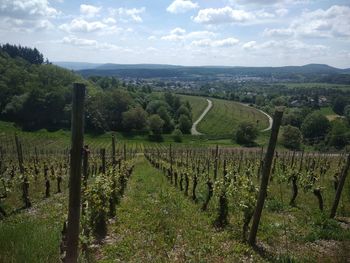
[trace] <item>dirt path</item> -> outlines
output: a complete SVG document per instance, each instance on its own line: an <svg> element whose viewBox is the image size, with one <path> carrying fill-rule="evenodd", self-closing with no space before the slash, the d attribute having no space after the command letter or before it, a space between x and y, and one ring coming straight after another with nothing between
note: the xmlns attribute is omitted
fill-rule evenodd
<svg viewBox="0 0 350 263"><path fill-rule="evenodd" d="M269 114L259 109L252 107L247 104L243 103L239 103L242 105L247 106L245 107L250 107L260 112L265 115L268 119L269 123L269 126L265 129L261 130L261 132L263 132L268 131L272 129L273 119Z"/></svg>
<svg viewBox="0 0 350 263"><path fill-rule="evenodd" d="M203 134L197 131L197 126L200 122L202 120L212 107L212 101L208 99L207 98L208 105L201 115L200 116L193 124L191 130L191 134L194 135L201 135Z"/></svg>

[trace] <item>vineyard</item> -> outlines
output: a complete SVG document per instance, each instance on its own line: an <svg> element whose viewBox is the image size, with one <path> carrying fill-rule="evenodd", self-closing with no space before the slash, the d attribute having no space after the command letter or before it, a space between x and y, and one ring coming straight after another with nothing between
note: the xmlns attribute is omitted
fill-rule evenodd
<svg viewBox="0 0 350 263"><path fill-rule="evenodd" d="M72 145L63 140L33 138L7 133L0 138L0 262L74 262L79 255L80 262L271 262L346 262L350 257L350 184L346 178L350 165L350 156L346 153L333 154L313 152L275 151L279 125L283 113L277 109L268 148L250 149L209 146L190 147L183 144L127 144L117 140L112 134L108 141L84 140L82 130L82 109L75 105L73 96ZM81 92L77 86L74 92Z"/></svg>

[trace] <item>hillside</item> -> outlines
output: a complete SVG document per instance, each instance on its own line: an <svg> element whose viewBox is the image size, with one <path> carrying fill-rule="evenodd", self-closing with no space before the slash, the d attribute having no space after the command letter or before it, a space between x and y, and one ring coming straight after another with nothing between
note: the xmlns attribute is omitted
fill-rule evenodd
<svg viewBox="0 0 350 263"><path fill-rule="evenodd" d="M169 78L181 80L211 80L227 78L258 78L258 80L271 81L281 80L285 81L324 82L344 84L350 83L350 69L341 69L321 64L310 64L302 66L268 67L242 67L200 66L196 67L190 66L180 66L149 64L105 64L94 68L89 68L77 71L83 76L86 77L98 75L99 76L114 76L124 78Z"/></svg>
<svg viewBox="0 0 350 263"><path fill-rule="evenodd" d="M255 109L236 102L217 99L210 99L213 103L213 107L199 124L198 127L199 132L210 135L226 135L230 136L242 121L248 121L257 124L259 130L263 130L269 126L267 117L260 112Z"/></svg>

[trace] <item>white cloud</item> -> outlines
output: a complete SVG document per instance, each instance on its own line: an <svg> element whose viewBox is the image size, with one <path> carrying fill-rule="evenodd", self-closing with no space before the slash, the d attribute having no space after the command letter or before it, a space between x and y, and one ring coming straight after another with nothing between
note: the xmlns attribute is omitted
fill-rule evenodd
<svg viewBox="0 0 350 263"><path fill-rule="evenodd" d="M51 8L47 0L15 0L17 1L11 0L1 0L0 5L0 15L3 16L22 19L29 18L34 19L38 17L53 17L59 14L59 13L55 8Z"/></svg>
<svg viewBox="0 0 350 263"><path fill-rule="evenodd" d="M275 15L267 12L263 10L260 10L253 12L246 11L242 9L234 9L228 6L221 8L209 8L203 9L198 12L197 16L191 18L197 23L208 24L216 24L239 23L255 23L259 21L259 20L270 19L275 17Z"/></svg>
<svg viewBox="0 0 350 263"><path fill-rule="evenodd" d="M68 24L64 24L59 27L61 29L68 32L81 32L88 33L98 31L107 28L107 25L99 21L95 21L89 22L82 18L75 18Z"/></svg>
<svg viewBox="0 0 350 263"><path fill-rule="evenodd" d="M141 16L145 11L146 10L145 7L141 7L143 8L134 8L130 9L126 8L115 8L117 9L111 8L109 9L109 13L113 16L115 16L121 20L123 22L133 21L134 22L143 22L143 20Z"/></svg>
<svg viewBox="0 0 350 263"><path fill-rule="evenodd" d="M227 39L214 40L210 39L206 39L196 40L192 41L191 45L193 46L204 47L231 47L237 45L239 42L239 40L235 38L225 38Z"/></svg>
<svg viewBox="0 0 350 263"><path fill-rule="evenodd" d="M101 7L99 7L91 5L82 4L81 6L80 4L80 13L85 16L89 18L95 17L100 11L101 9Z"/></svg>
<svg viewBox="0 0 350 263"><path fill-rule="evenodd" d="M193 2L190 0L175 0L168 6L166 10L171 13L175 14L184 13L190 10L199 8L199 7L198 3L194 2Z"/></svg>
<svg viewBox="0 0 350 263"><path fill-rule="evenodd" d="M254 49L255 46L256 48L257 42L255 41L251 41L249 42L248 42L242 45L244 46L241 46L245 49L249 49L248 50Z"/></svg>
<svg viewBox="0 0 350 263"><path fill-rule="evenodd" d="M108 18L104 18L102 21L104 22L102 23L109 24L115 24L116 22L117 21L113 18L109 17Z"/></svg>
<svg viewBox="0 0 350 263"><path fill-rule="evenodd" d="M291 36L300 37L326 37L328 38L333 37L350 38L350 7L346 6L342 6L334 5L326 10L320 9L313 11L304 11L301 16L297 18L292 22L288 28L270 29L265 29L264 35L269 36L283 36L287 37Z"/></svg>
<svg viewBox="0 0 350 263"><path fill-rule="evenodd" d="M153 35L151 36L149 36L148 39L149 40L153 41L157 39L157 37Z"/></svg>
<svg viewBox="0 0 350 263"><path fill-rule="evenodd" d="M350 7L346 6L341 6L335 5L326 10L320 9L310 12L304 12L301 17L292 23L291 28L296 34L304 36L319 37L350 37Z"/></svg>
<svg viewBox="0 0 350 263"><path fill-rule="evenodd" d="M310 55L320 55L325 53L329 48L323 45L315 44L307 44L298 40L283 40L281 41L271 40L259 44L255 41L251 41L246 43L242 45L243 49L249 51L262 52L270 54L275 54L273 53L280 52L286 54L292 54L297 51L299 54Z"/></svg>
<svg viewBox="0 0 350 263"><path fill-rule="evenodd" d="M198 39L209 38L215 36L215 33L214 33L210 31L194 31L187 33L185 29L177 27L170 31L170 32L171 33L160 38L163 40L172 41L182 41L194 39Z"/></svg>
<svg viewBox="0 0 350 263"><path fill-rule="evenodd" d="M263 36L274 37L286 37L294 35L292 30L288 28L276 29L272 29L266 28L263 33Z"/></svg>
<svg viewBox="0 0 350 263"><path fill-rule="evenodd" d="M278 16L283 17L281 16L286 16L289 12L289 10L285 8L280 8L279 10L278 8L275 12Z"/></svg>
<svg viewBox="0 0 350 263"><path fill-rule="evenodd" d="M54 27L50 20L52 18L54 18L61 13L54 8L50 6L48 0L0 0L0 26L8 29L10 28L15 31L29 31L47 29Z"/></svg>
<svg viewBox="0 0 350 263"><path fill-rule="evenodd" d="M68 36L70 37L65 37L60 41L58 42L61 43L75 46L82 47L87 47L95 49L104 50L116 50L121 49L116 45L108 43L101 43L95 40L78 38L74 36Z"/></svg>

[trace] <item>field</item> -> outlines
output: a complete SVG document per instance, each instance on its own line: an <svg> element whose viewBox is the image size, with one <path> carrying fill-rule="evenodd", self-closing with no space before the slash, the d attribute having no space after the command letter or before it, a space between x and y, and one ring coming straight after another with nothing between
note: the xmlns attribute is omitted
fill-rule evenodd
<svg viewBox="0 0 350 263"><path fill-rule="evenodd" d="M350 201L349 197L350 185L349 180L345 185L336 220L327 217L334 198L333 177L344 164L344 156L312 155L294 157L290 152L280 153L274 165L270 186L258 234L258 244L263 247L263 251L255 250L246 243L242 237L242 225L244 221L244 208L254 200L259 183L257 176L261 152L226 149L220 149L220 156L216 167L212 148L194 148L178 146L172 150L173 172L169 178L170 163L172 159L168 159L169 147L164 145L154 145L140 147L128 146L127 151L128 161L135 167L125 189L117 204L115 216L109 216L106 237L102 243L93 240L93 236L84 239L89 248L80 261L83 262L171 262L342 262L349 257L350 239ZM32 160L36 158L32 147L27 146L24 160L30 183L29 193L33 207L26 209L21 208L21 176L16 168L14 180L8 177L11 173L5 172L4 176L11 190L1 205L10 214L0 221L0 262L58 262L62 222L66 219L68 197L67 188L68 176L66 168L61 171L60 165L67 163L66 153L61 151L41 153L35 162L40 169L37 180L34 176ZM103 174L92 172L101 165L101 157L98 150L101 146L107 148L107 171L111 166L110 144L91 143L91 178L88 182L88 188L99 189L96 183ZM224 227L217 225L217 216L220 211L222 190L225 192L228 207L227 222ZM293 192L289 179L295 169L299 170L298 186L300 190L294 206L289 204ZM56 173L50 177L52 187L50 196L45 198L45 183L44 168L47 164ZM322 189L324 211L320 211L318 200L312 191L318 188ZM208 178L214 185L213 194L206 210L202 211L208 196ZM63 180L63 193L56 193L55 177L61 173ZM222 188L222 174L228 170L227 188ZM8 151L4 160L6 166L10 160L13 165L16 161ZM117 158L123 155L122 145L117 145ZM103 196L113 189L104 185ZM255 190L250 192L249 184L254 185ZM310 181L310 176L315 176L316 182ZM217 180L213 175L217 166ZM107 178L113 174L107 172ZM240 188L234 188L235 182ZM84 219L82 226L87 223ZM90 200L88 194L85 199Z"/></svg>
<svg viewBox="0 0 350 263"><path fill-rule="evenodd" d="M250 228L242 228L254 208L260 181L259 176L263 155L260 150L229 147L221 147L215 157L213 143L234 146L230 139L207 140L211 136L224 136L229 127L236 127L242 118L255 121L260 118L259 129L267 128L267 119L255 109L229 101L213 99L214 106L203 121L209 132L207 136L185 136L183 144L173 144L170 149L171 136L167 136L163 143L148 142L144 135L127 136L117 132L116 157L117 165L113 165L112 142L112 132L99 135L85 134L85 142L90 148L88 175L83 187L84 212L81 222L81 262L248 262L344 262L349 257L350 241L350 180L346 181L335 219L330 219L329 214L335 195L335 178L339 178L346 161L346 155L330 155L319 153L296 154L279 148L273 164L271 179L257 237L257 248L247 244L246 235ZM7 215L0 214L0 262L59 262L62 224L67 218L70 132L62 130L51 132L44 130L33 132L22 132L11 123L0 122L0 207ZM192 105L193 116L198 116L206 105L204 98L186 96ZM266 145L270 132L262 132L257 141L260 145ZM107 230L101 234L99 228L100 222L96 214L102 217ZM299 189L295 203L291 204L295 183ZM23 157L23 172L18 157L19 151ZM31 202L31 207L25 207L26 194ZM225 114L229 115L230 125L222 119ZM21 146L16 149L15 133ZM23 190L27 181L29 188L25 195ZM322 111L326 115L332 111L328 108ZM106 157L100 150L106 149ZM60 179L62 191L58 191ZM222 222L222 211L226 211Z"/></svg>
<svg viewBox="0 0 350 263"><path fill-rule="evenodd" d="M209 135L227 135L231 136L233 132L237 127L240 122L244 121L248 121L257 124L259 130L262 130L268 127L268 120L266 116L256 110L256 109L245 106L236 102L217 99L211 99L213 102L213 107L199 124L198 126L198 130L203 133Z"/></svg>
<svg viewBox="0 0 350 263"><path fill-rule="evenodd" d="M202 113L204 111L208 104L206 99L202 97L195 96L179 95L177 96L179 96L184 100L188 101L190 103L192 110L192 117L193 121L197 120Z"/></svg>
<svg viewBox="0 0 350 263"><path fill-rule="evenodd" d="M346 91L349 90L350 86L350 85L342 84L321 83L282 83L280 84L284 84L286 87L291 88L309 89L326 88L337 89Z"/></svg>

